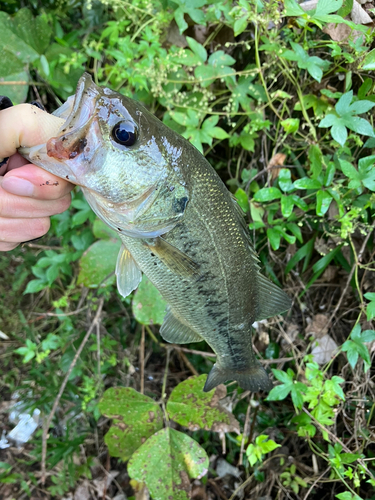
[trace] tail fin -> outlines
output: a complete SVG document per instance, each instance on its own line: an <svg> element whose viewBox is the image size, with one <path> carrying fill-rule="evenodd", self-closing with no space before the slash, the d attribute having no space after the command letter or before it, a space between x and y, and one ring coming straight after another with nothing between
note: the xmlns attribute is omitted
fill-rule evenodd
<svg viewBox="0 0 375 500"><path fill-rule="evenodd" d="M217 364L214 365L209 373L203 390L206 392L210 391L220 384L230 380L235 380L241 388L254 392L262 390L265 391L269 391L272 389L273 385L266 372L259 362L255 360L251 367L245 370L237 371L221 367Z"/></svg>

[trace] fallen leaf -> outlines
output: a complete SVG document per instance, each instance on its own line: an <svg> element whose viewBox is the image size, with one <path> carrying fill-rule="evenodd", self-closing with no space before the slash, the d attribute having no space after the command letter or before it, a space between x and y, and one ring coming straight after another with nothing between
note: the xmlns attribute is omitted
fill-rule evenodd
<svg viewBox="0 0 375 500"><path fill-rule="evenodd" d="M328 323L329 319L326 315L322 314L316 314L305 330L307 336L308 335L312 335L317 339L321 338L327 334L328 332Z"/></svg>

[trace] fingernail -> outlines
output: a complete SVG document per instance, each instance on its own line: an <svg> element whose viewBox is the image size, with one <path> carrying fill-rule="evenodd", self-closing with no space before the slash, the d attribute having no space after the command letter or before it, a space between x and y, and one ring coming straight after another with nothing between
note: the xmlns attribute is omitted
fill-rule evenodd
<svg viewBox="0 0 375 500"><path fill-rule="evenodd" d="M34 185L30 182L24 179L13 176L4 177L2 183L2 188L8 192L16 195L25 196L31 196L34 192Z"/></svg>

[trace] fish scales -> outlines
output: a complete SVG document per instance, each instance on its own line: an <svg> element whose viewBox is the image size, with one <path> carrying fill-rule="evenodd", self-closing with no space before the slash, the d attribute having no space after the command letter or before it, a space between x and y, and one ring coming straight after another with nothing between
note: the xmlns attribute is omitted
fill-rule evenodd
<svg viewBox="0 0 375 500"><path fill-rule="evenodd" d="M254 355L251 334L252 322L286 311L291 303L286 294L261 274L257 257L253 249L243 215L236 202L207 160L188 142L159 121L139 104L110 90L97 87L86 73L78 84L76 95L54 113L67 121L59 134L44 145L20 150L21 154L46 170L81 186L90 205L100 218L118 232L123 244L116 267L117 282L120 293L125 296L139 284L142 270L159 290L169 305L160 332L167 342L186 343L205 340L218 356L203 388L207 391L228 380L236 380L242 388L253 391L271 389L272 383Z"/></svg>

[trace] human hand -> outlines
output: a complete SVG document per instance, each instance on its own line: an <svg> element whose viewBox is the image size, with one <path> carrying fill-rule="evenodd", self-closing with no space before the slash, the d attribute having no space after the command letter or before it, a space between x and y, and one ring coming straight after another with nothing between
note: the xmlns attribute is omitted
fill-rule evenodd
<svg viewBox="0 0 375 500"><path fill-rule="evenodd" d="M22 104L0 111L0 165L3 158L10 157L8 161L0 167L0 251L8 251L14 249L19 243L35 239L42 236L50 229L50 216L64 211L69 207L71 198L70 193L74 186L70 183L53 175L30 163L15 151L21 146L28 147L43 143L55 135L61 124L61 119L49 114L30 104Z"/></svg>

